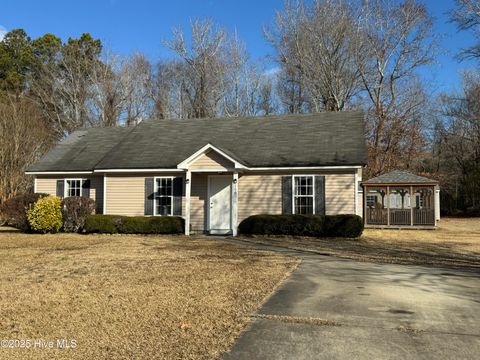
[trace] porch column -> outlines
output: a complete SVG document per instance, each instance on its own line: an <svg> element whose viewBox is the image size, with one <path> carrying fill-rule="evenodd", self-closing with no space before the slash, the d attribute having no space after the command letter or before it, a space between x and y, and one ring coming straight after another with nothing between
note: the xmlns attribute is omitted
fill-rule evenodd
<svg viewBox="0 0 480 360"><path fill-rule="evenodd" d="M185 235L190 235L190 207L191 187L191 171L187 169L186 175L185 186L186 184L185 191Z"/></svg>
<svg viewBox="0 0 480 360"><path fill-rule="evenodd" d="M355 214L358 215L359 215L358 201L358 170L355 170L354 179L354 206Z"/></svg>
<svg viewBox="0 0 480 360"><path fill-rule="evenodd" d="M232 214L232 234L233 236L237 236L238 219L238 181L239 177L238 176L238 172L234 172L233 174L232 189L232 210L231 208Z"/></svg>

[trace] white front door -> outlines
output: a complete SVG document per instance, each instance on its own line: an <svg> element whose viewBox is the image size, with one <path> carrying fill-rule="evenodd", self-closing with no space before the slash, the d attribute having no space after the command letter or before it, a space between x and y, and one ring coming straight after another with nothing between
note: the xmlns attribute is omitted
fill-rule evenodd
<svg viewBox="0 0 480 360"><path fill-rule="evenodd" d="M231 191L232 175L209 175L209 229L211 233L222 234L231 232Z"/></svg>

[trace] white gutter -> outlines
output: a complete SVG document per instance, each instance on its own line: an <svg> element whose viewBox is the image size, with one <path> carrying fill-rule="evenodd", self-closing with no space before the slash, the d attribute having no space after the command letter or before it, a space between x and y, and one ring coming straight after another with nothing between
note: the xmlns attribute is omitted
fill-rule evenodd
<svg viewBox="0 0 480 360"><path fill-rule="evenodd" d="M92 171L41 171L37 172L33 171L28 171L24 173L27 175L58 175L69 174L73 175L80 174L91 174L94 172Z"/></svg>
<svg viewBox="0 0 480 360"><path fill-rule="evenodd" d="M155 173L164 172L184 172L187 170L183 169L174 168L172 169L144 169L138 168L140 169L97 169L93 171L96 173L115 173L122 172L126 173L137 172L151 172Z"/></svg>
<svg viewBox="0 0 480 360"><path fill-rule="evenodd" d="M249 167L233 169L228 169L228 171L242 170L255 171L272 171L295 170L337 170L342 169L346 170L359 169L363 167L359 165L355 165L353 166L323 166L301 167ZM189 169L183 168L177 168L167 169L163 168L155 169L123 169L97 169L93 171L96 173L119 173L123 172L127 173L138 172L148 172L152 173L167 172L185 172ZM195 169L194 172L205 171L215 172L219 170L213 169Z"/></svg>

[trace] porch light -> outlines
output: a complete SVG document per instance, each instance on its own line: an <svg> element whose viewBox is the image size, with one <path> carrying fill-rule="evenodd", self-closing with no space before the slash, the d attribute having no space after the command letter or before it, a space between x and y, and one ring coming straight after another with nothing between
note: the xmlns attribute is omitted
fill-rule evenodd
<svg viewBox="0 0 480 360"><path fill-rule="evenodd" d="M233 179L233 183L236 184L237 183L237 179L235 179L237 178Z"/></svg>

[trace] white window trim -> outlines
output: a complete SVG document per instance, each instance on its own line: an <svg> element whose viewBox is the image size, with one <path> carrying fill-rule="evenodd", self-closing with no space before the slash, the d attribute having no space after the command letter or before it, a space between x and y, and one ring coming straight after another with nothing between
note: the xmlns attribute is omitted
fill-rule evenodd
<svg viewBox="0 0 480 360"><path fill-rule="evenodd" d="M173 186L174 176L157 176L159 177L154 177L154 193L153 216L173 216L174 201ZM170 213L169 215L165 215L157 214L157 179L170 179L171 181L171 196L170 194L171 200L171 208ZM167 196L162 196L165 197Z"/></svg>
<svg viewBox="0 0 480 360"><path fill-rule="evenodd" d="M316 198L315 191L315 175L309 174L294 174L296 175L292 175L292 214L296 214L295 211L295 178L298 177L312 177L312 190L313 196L312 194L313 203L312 210L313 214L316 214L315 202ZM306 195L309 196L311 195Z"/></svg>
<svg viewBox="0 0 480 360"><path fill-rule="evenodd" d="M64 181L64 198L70 197L69 195L68 197L67 181L80 181L80 196L82 196L82 191L83 181L86 179L78 178L65 178Z"/></svg>

